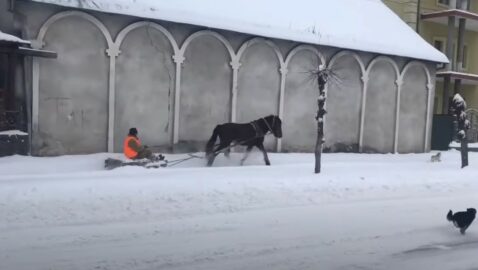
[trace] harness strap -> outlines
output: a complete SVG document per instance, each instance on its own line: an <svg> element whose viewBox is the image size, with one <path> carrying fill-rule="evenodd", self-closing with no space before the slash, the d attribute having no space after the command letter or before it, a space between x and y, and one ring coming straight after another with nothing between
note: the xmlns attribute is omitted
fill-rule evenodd
<svg viewBox="0 0 478 270"><path fill-rule="evenodd" d="M269 130L272 134L273 132L272 128L269 124L265 119L266 118L261 118L265 123L268 129L268 132ZM274 122L275 118L275 116L273 119Z"/></svg>
<svg viewBox="0 0 478 270"><path fill-rule="evenodd" d="M264 133L259 131L260 129L257 124L256 121L253 121L250 123L255 131L256 135L254 138L261 137L262 137L266 134L262 134Z"/></svg>

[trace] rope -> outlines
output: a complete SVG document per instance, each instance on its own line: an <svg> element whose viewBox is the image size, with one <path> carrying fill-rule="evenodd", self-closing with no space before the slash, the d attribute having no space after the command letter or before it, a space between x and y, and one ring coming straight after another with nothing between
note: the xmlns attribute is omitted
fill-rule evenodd
<svg viewBox="0 0 478 270"><path fill-rule="evenodd" d="M179 159L174 160L170 161L166 161L166 165L167 167L171 167L179 164L188 160L195 158L201 159L205 157L191 156L190 157Z"/></svg>

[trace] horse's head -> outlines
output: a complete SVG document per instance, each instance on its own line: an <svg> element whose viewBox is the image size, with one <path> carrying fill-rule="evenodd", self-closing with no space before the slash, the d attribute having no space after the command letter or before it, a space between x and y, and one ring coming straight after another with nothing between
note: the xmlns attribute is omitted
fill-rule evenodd
<svg viewBox="0 0 478 270"><path fill-rule="evenodd" d="M273 134L275 137L280 138L282 137L282 122L280 118L278 116L274 115L271 115L264 118L271 130L270 130Z"/></svg>

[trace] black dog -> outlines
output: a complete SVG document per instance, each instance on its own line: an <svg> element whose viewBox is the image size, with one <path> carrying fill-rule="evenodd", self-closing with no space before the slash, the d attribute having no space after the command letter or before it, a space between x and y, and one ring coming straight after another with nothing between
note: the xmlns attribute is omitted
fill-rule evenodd
<svg viewBox="0 0 478 270"><path fill-rule="evenodd" d="M455 227L460 228L460 232L461 234L465 234L466 229L469 227L475 218L476 214L476 209L472 208L468 208L466 212L458 212L454 214L453 214L452 210L449 211L447 215L447 220L454 223Z"/></svg>

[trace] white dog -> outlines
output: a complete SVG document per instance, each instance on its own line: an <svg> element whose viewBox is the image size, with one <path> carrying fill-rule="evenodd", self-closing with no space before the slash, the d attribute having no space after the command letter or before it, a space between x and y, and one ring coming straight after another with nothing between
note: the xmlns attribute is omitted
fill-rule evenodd
<svg viewBox="0 0 478 270"><path fill-rule="evenodd" d="M441 159L441 152L439 152L436 154L431 156L431 162L439 162L441 161L440 157Z"/></svg>

